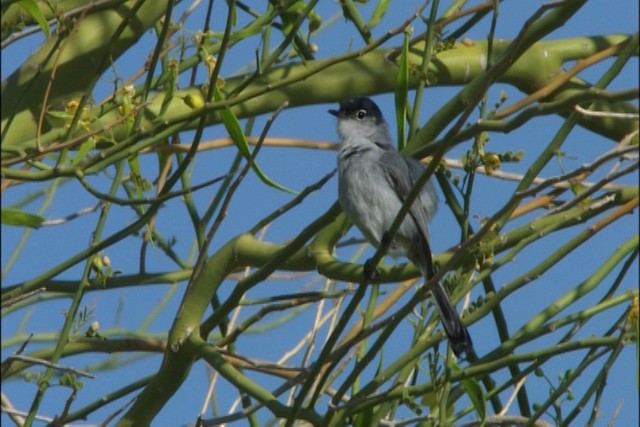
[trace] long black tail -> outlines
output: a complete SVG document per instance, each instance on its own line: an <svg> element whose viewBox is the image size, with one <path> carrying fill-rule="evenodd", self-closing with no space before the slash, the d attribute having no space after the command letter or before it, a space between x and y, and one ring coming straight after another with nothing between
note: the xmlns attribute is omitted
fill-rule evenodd
<svg viewBox="0 0 640 427"><path fill-rule="evenodd" d="M465 358L468 353L473 351L473 344L470 336L466 328L462 323L461 319L441 283L439 282L430 290L439 312L443 326L447 335L453 351L456 356L460 358ZM435 273L430 245L428 239L428 231L426 227L422 226L416 215L410 211L411 215L417 227L420 231L419 238L413 240L413 245L407 256L419 269L428 283L434 277Z"/></svg>
<svg viewBox="0 0 640 427"><path fill-rule="evenodd" d="M473 350L473 344L470 336L465 326L462 324L461 319L442 285L438 282L436 286L431 291L435 303L439 311L444 329L447 335L453 351L456 356L464 359L464 355Z"/></svg>

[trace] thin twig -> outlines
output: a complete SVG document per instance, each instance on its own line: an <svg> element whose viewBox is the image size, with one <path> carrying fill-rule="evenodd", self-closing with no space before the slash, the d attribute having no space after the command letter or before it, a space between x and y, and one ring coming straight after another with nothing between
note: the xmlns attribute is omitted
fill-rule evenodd
<svg viewBox="0 0 640 427"><path fill-rule="evenodd" d="M580 60L569 70L563 73L548 84L533 93L509 106L504 108L496 113L492 119L499 120L529 105L538 100L545 98L565 84L581 71L597 63L617 54L625 46L625 42L612 46L597 53L587 58Z"/></svg>
<svg viewBox="0 0 640 427"><path fill-rule="evenodd" d="M327 141L320 141L302 140L298 138L269 137L264 139L263 145L270 147L296 148L311 149L330 150L337 151L339 144ZM228 147L236 145L231 137L222 137L211 141L202 141L198 146L198 151L203 151ZM188 152L192 144L170 144L172 145L152 146L141 151L141 153L152 152L162 152L169 153ZM259 137L251 136L246 136L247 144L254 145L259 141Z"/></svg>
<svg viewBox="0 0 640 427"><path fill-rule="evenodd" d="M527 378L526 374L523 377L519 379L516 383L513 391L510 395L502 410L498 415L504 417L507 413L513 401L516 397L519 391L524 384Z"/></svg>
<svg viewBox="0 0 640 427"><path fill-rule="evenodd" d="M9 371L15 359L8 359L3 361L1 365L0 378L4 378L5 374ZM22 354L33 337L33 333L30 333L29 335L20 346L16 352L14 352L14 355L18 355Z"/></svg>
<svg viewBox="0 0 640 427"><path fill-rule="evenodd" d="M638 146L627 146L623 147L617 146L616 148L596 158L592 163L579 167L568 173L552 178L547 179L539 184L526 190L517 193L514 195L520 199L534 195L548 187L561 182L569 182L572 178L580 176L586 173L590 173L609 160L634 151L638 151Z"/></svg>
<svg viewBox="0 0 640 427"><path fill-rule="evenodd" d="M49 27L53 27L57 22L70 19L80 15L83 15L88 12L93 12L110 8L112 8L126 1L127 0L95 0L85 5L72 9L62 14L61 16L46 22ZM32 27L17 33L15 33L3 40L0 46L3 49L13 43L23 38L41 31L41 26L35 25Z"/></svg>
<svg viewBox="0 0 640 427"><path fill-rule="evenodd" d="M616 119L630 119L639 120L640 116L638 114L630 113L620 113L605 111L592 111L584 108L577 104L574 108L576 112L577 112L585 116L594 117L600 117Z"/></svg>
<svg viewBox="0 0 640 427"><path fill-rule="evenodd" d="M236 179L231 185L220 208L219 213L211 228L208 233L201 249L201 254L194 270L192 277L197 277L199 270L203 265L207 257L207 248L217 230L226 216L228 207L232 197L242 181L252 167L255 159L270 128L273 122L283 109L288 106L288 102L286 102L278 108L267 121L265 125L260 138L256 146L244 167L241 171Z"/></svg>
<svg viewBox="0 0 640 427"><path fill-rule="evenodd" d="M48 226L52 226L63 225L75 219L87 214L92 213L98 210L102 207L104 203L103 201L100 201L93 206L92 206L78 210L78 211L64 217L44 221L34 227L35 228L43 227Z"/></svg>
<svg viewBox="0 0 640 427"><path fill-rule="evenodd" d="M264 227L268 224L274 221L279 217L301 203L309 194L323 187L326 182L333 177L336 172L335 168L333 171L327 174L317 182L308 186L293 199L289 202L264 218L251 228L250 231L253 235L260 229Z"/></svg>
<svg viewBox="0 0 640 427"><path fill-rule="evenodd" d="M579 194L571 200L551 211L550 214L558 213L569 209L575 206L592 195L607 184L625 175L639 170L640 162L636 162L629 166L620 170L617 172L609 175Z"/></svg>
<svg viewBox="0 0 640 427"><path fill-rule="evenodd" d="M29 364L33 364L42 365L55 370L63 372L67 372L75 374L79 376L86 377L92 379L96 377L89 373L81 371L75 368L64 366L50 362L51 361L15 354L8 357L7 360L16 360L24 362Z"/></svg>
<svg viewBox="0 0 640 427"><path fill-rule="evenodd" d="M14 304L46 291L48 289L45 287L41 287L22 294L17 295L14 297L1 302L1 308L5 308L10 306Z"/></svg>
<svg viewBox="0 0 640 427"><path fill-rule="evenodd" d="M100 192L96 190L81 176L77 177L79 181L87 191L104 202L109 202L114 204L123 206L138 205L144 205L161 203L171 199L195 192L218 182L226 178L226 174L212 179L191 187L159 195L160 196L138 199L124 199Z"/></svg>
<svg viewBox="0 0 640 427"><path fill-rule="evenodd" d="M494 426L518 426L531 425L535 427L551 427L550 424L542 420L533 420L529 418L521 416L505 415L496 415L494 416L487 416L484 420L471 422L466 424L462 424L462 426L467 427Z"/></svg>

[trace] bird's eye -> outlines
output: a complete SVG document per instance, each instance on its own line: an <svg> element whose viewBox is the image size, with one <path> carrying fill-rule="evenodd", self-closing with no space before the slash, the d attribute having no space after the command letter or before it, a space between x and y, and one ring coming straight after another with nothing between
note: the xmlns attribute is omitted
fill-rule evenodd
<svg viewBox="0 0 640 427"><path fill-rule="evenodd" d="M363 109L358 111L357 110L356 116L358 119L362 119L366 117L367 114L365 109L364 111Z"/></svg>

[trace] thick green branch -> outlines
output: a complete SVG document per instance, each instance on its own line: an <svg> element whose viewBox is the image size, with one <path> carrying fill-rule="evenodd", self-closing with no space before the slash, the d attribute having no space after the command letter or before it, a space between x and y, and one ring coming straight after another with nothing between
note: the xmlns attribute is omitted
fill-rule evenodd
<svg viewBox="0 0 640 427"><path fill-rule="evenodd" d="M251 84L237 97L224 102L207 104L203 109L195 112L181 100L187 96L202 96L199 88L194 88L177 91L171 102L171 107L163 117L162 123L158 123L157 119L164 97L160 92L143 111L144 117L140 124L146 133L152 133L159 125L163 128L180 123L188 129L195 127L197 117L207 113L207 125L220 124L220 117L214 112L222 106L231 106L234 113L240 118L249 117L274 111L286 100L293 106L333 101L344 98L345 94L352 96L389 92L394 91L397 66L386 59L391 50L377 49L363 55L351 58L308 61L304 64L296 63L274 68ZM564 63L577 57L586 57L606 48L624 42L629 37L622 35L583 37L563 40L538 42L521 55L511 67L498 77L497 81L514 85L527 94L539 89L560 72ZM410 75L410 87L416 87L421 79L428 78L431 85L439 86L464 85L475 77L484 73L486 65L482 59L486 53L486 41L472 43L457 44L451 49L440 52L435 56L429 67L428 76ZM619 140L624 135L637 128L637 121L616 122L615 126L608 120L589 119L589 128L614 140ZM3 141L4 157L35 147L35 135L30 138L23 134L21 138L7 138ZM90 125L90 129L99 129L121 119L118 109L113 109ZM609 105L606 109L617 112L637 112L636 108L626 103L619 102ZM225 92L230 93L243 82L244 77L231 77L225 81ZM423 56L419 44L409 58L411 68L418 68ZM118 141L126 137L125 125L118 125L108 135ZM510 41L494 41L493 49L497 56L510 46ZM589 84L574 79L568 83L575 94L576 88L589 89ZM42 138L43 146L54 141L45 134Z"/></svg>

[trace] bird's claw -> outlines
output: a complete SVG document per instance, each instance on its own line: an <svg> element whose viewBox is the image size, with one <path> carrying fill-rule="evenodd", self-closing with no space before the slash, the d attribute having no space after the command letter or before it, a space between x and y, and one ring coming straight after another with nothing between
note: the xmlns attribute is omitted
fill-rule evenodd
<svg viewBox="0 0 640 427"><path fill-rule="evenodd" d="M363 268L363 272L365 279L369 280L373 280L380 276L380 270L377 266L377 262L374 262L374 260L370 258L364 264Z"/></svg>
<svg viewBox="0 0 640 427"><path fill-rule="evenodd" d="M381 246L386 247L384 248L389 248L391 242L390 241L390 236L387 230L382 234L381 241Z"/></svg>

